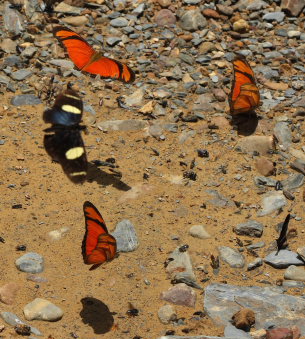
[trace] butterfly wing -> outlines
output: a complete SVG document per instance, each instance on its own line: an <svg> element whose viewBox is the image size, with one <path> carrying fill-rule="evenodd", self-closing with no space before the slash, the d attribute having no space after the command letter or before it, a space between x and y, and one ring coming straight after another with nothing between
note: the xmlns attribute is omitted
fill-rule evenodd
<svg viewBox="0 0 305 339"><path fill-rule="evenodd" d="M135 81L135 75L131 68L126 65L119 62L113 59L101 56L96 60L89 64L82 69L84 71L93 74L98 74L103 78L111 78L119 80L123 82L128 83Z"/></svg>
<svg viewBox="0 0 305 339"><path fill-rule="evenodd" d="M231 92L229 98L230 110L232 115L236 114L249 112L253 110L259 106L260 101L260 97L258 88L255 81L254 73L247 61L244 58L238 57L233 63L234 78L232 87Z"/></svg>
<svg viewBox="0 0 305 339"><path fill-rule="evenodd" d="M83 208L85 217L86 230L82 245L82 251L83 259L85 264L94 265L89 269L92 270L96 268L105 262L112 260L115 256L117 247L115 238L109 234L106 226L104 220L99 212L93 204L87 201L83 204Z"/></svg>
<svg viewBox="0 0 305 339"><path fill-rule="evenodd" d="M290 214L288 214L285 219L284 223L283 223L281 231L278 239L276 240L278 249L276 254L277 256L279 252L283 247L284 245L287 241L287 236L288 226L290 219Z"/></svg>
<svg viewBox="0 0 305 339"><path fill-rule="evenodd" d="M53 30L53 34L64 48L68 54L70 58L79 70L81 70L88 64L95 53L95 51L80 35L69 29L65 27L61 26L56 26Z"/></svg>
<svg viewBox="0 0 305 339"><path fill-rule="evenodd" d="M131 68L111 58L103 57L101 53L96 52L80 35L67 28L60 26L58 26L53 29L53 34L58 40L67 52L70 58L79 70L93 74L99 75L103 78L112 78L127 83L133 82L135 78L135 75Z"/></svg>
<svg viewBox="0 0 305 339"><path fill-rule="evenodd" d="M47 123L63 125L67 126L71 126L80 123L82 118L83 108L83 104L81 99L76 92L68 88L65 92L58 95L52 108L47 110L43 114L43 120Z"/></svg>
<svg viewBox="0 0 305 339"><path fill-rule="evenodd" d="M79 128L66 128L52 127L46 130L49 133L44 135L44 146L47 152L54 160L59 162L63 170L70 180L74 183L83 183L86 178L88 164L85 150L83 141L80 132Z"/></svg>

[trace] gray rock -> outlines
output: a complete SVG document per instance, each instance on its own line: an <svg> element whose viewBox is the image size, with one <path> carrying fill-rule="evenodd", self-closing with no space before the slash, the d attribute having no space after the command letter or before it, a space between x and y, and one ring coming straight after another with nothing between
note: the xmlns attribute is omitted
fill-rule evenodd
<svg viewBox="0 0 305 339"><path fill-rule="evenodd" d="M177 319L177 315L175 310L173 306L171 305L165 305L161 307L160 307L158 311L158 316L160 320L163 324L168 324L172 321L176 320Z"/></svg>
<svg viewBox="0 0 305 339"><path fill-rule="evenodd" d="M226 246L220 246L219 245L218 250L220 254L220 259L229 265L230 267L235 268L240 268L244 267L245 263L245 259L244 256L234 249L231 248Z"/></svg>
<svg viewBox="0 0 305 339"><path fill-rule="evenodd" d="M248 333L242 330L237 328L231 324L229 324L225 327L224 332L225 338L229 337L241 339L252 339L252 336Z"/></svg>
<svg viewBox="0 0 305 339"><path fill-rule="evenodd" d="M241 150L243 152L250 153L257 152L261 155L267 155L270 150L274 149L274 137L272 136L265 136L253 135L251 136L247 136L243 138L242 138L238 141L237 145Z"/></svg>
<svg viewBox="0 0 305 339"><path fill-rule="evenodd" d="M97 126L100 130L105 131L135 131L144 129L148 125L147 121L141 120L137 120L133 119L135 120L123 120L105 121L98 123L97 122Z"/></svg>
<svg viewBox="0 0 305 339"><path fill-rule="evenodd" d="M141 87L135 91L130 95L129 96L125 96L125 104L130 107L135 107L140 105L143 103L143 99L145 92L145 88L143 87Z"/></svg>
<svg viewBox="0 0 305 339"><path fill-rule="evenodd" d="M285 17L285 13L281 12L270 12L272 13L268 13L263 16L263 20L270 22L275 21L279 22L279 23L283 21Z"/></svg>
<svg viewBox="0 0 305 339"><path fill-rule="evenodd" d="M261 241L261 242L254 243L248 246L245 246L249 249L252 250L261 248L265 246L265 242Z"/></svg>
<svg viewBox="0 0 305 339"><path fill-rule="evenodd" d="M193 110L194 112L199 111L202 113L206 112L209 113L214 111L214 107L215 103L214 102L214 98L212 94L210 93L207 93L199 95L197 99L195 99L193 106Z"/></svg>
<svg viewBox="0 0 305 339"><path fill-rule="evenodd" d="M250 3L249 4L246 8L246 10L251 11L258 11L269 6L268 5L265 1L260 0L256 0Z"/></svg>
<svg viewBox="0 0 305 339"><path fill-rule="evenodd" d="M24 19L22 15L16 10L11 8L11 4L7 1L5 5L3 16L4 26L6 30L15 35L19 35L20 34L25 30L24 25Z"/></svg>
<svg viewBox="0 0 305 339"><path fill-rule="evenodd" d="M281 3L281 7L284 11L289 13L291 16L298 17L305 5L304 1L302 0L282 0Z"/></svg>
<svg viewBox="0 0 305 339"><path fill-rule="evenodd" d="M292 136L291 131L287 122L281 121L279 122L277 122L274 128L274 134L279 142L279 144L281 144L283 149L285 150L291 145L292 141Z"/></svg>
<svg viewBox="0 0 305 339"><path fill-rule="evenodd" d="M162 292L160 296L161 299L172 303L178 305L186 306L191 307L195 307L196 301L196 294L192 288L183 283L180 283L170 288L166 291Z"/></svg>
<svg viewBox="0 0 305 339"><path fill-rule="evenodd" d="M298 267L294 265L291 265L286 269L284 274L284 278L287 279L298 281L304 281L305 283L305 272L304 267Z"/></svg>
<svg viewBox="0 0 305 339"><path fill-rule="evenodd" d="M4 59L3 65L4 67L9 66L15 66L19 68L22 67L23 63L22 59L18 56L16 55L12 55L7 57Z"/></svg>
<svg viewBox="0 0 305 339"><path fill-rule="evenodd" d="M303 259L305 263L305 246L302 247L298 248L297 247L297 251L298 255L302 258L302 261Z"/></svg>
<svg viewBox="0 0 305 339"><path fill-rule="evenodd" d="M23 310L26 319L29 320L34 320L53 321L57 321L61 319L63 315L63 311L58 307L52 303L47 300L39 298L36 298L31 302L26 305Z"/></svg>
<svg viewBox="0 0 305 339"><path fill-rule="evenodd" d="M256 321L255 324L255 329L268 328L271 322L276 327L285 327L298 326L303 336L305 333L305 315L303 311L305 308L305 298L293 296L283 294L283 289L276 287L251 287L237 286L226 284L211 284L205 288L204 304L207 315L218 325L225 326L230 322L233 315L242 307L251 309L255 314Z"/></svg>
<svg viewBox="0 0 305 339"><path fill-rule="evenodd" d="M297 253L287 250L280 250L278 254L279 255L276 255L276 251L272 252L264 258L265 263L266 263L276 268L286 268L290 266L291 265L303 266L304 262L300 259L299 258Z"/></svg>
<svg viewBox="0 0 305 339"><path fill-rule="evenodd" d="M128 26L128 22L129 23L127 19L123 17L119 17L114 19L113 18L110 22L110 25L114 27L123 27Z"/></svg>
<svg viewBox="0 0 305 339"><path fill-rule="evenodd" d="M263 176L255 176L254 179L255 184L258 186L262 186L275 187L277 182L277 180Z"/></svg>
<svg viewBox="0 0 305 339"><path fill-rule="evenodd" d="M4 39L3 39L0 46L3 51L7 53L16 53L16 49L17 45L16 41L14 41L8 38Z"/></svg>
<svg viewBox="0 0 305 339"><path fill-rule="evenodd" d="M200 12L200 11L196 9L197 10L189 10L187 11L181 16L180 20L180 24L181 28L187 31L195 31L203 28L207 25L207 21L204 17Z"/></svg>
<svg viewBox="0 0 305 339"><path fill-rule="evenodd" d="M108 37L106 41L109 46L114 46L120 42L121 40L122 42L122 38L120 37Z"/></svg>
<svg viewBox="0 0 305 339"><path fill-rule="evenodd" d="M283 281L282 286L287 289L290 288L301 288L299 289L305 288L305 283L301 282L303 281L298 281L288 280L287 281Z"/></svg>
<svg viewBox="0 0 305 339"><path fill-rule="evenodd" d="M33 74L32 71L31 71L27 69L19 69L21 70L17 70L17 71L12 73L11 76L14 80L21 81L29 77Z"/></svg>
<svg viewBox="0 0 305 339"><path fill-rule="evenodd" d="M19 317L14 314L10 312L1 312L0 315L5 322L12 326L21 325L25 325L30 326L31 330L31 333L35 334L33 335L41 336L43 335L39 330L34 327L33 327L22 321Z"/></svg>
<svg viewBox="0 0 305 339"><path fill-rule="evenodd" d="M10 78L4 75L0 75L0 84L5 84L7 86L10 82Z"/></svg>
<svg viewBox="0 0 305 339"><path fill-rule="evenodd" d="M247 271L250 271L254 269L263 265L263 259L261 258L256 258L253 262L249 263L247 267Z"/></svg>
<svg viewBox="0 0 305 339"><path fill-rule="evenodd" d="M268 215L284 207L287 203L286 199L282 192L277 191L279 192L270 192L264 195L261 202L262 210L257 213L259 217L263 216Z"/></svg>
<svg viewBox="0 0 305 339"><path fill-rule="evenodd" d="M271 52L267 52L263 53L264 57L267 59L273 59L282 57L282 54L280 52L276 51L269 51Z"/></svg>
<svg viewBox="0 0 305 339"><path fill-rule="evenodd" d="M25 254L16 260L15 263L16 266L20 271L30 273L41 273L44 269L44 260L42 256L38 254L33 252L30 252Z"/></svg>
<svg viewBox="0 0 305 339"><path fill-rule="evenodd" d="M38 49L37 47L32 46L28 46L28 48L27 46L23 52L22 50L21 56L27 58L32 58L36 53Z"/></svg>
<svg viewBox="0 0 305 339"><path fill-rule="evenodd" d="M48 62L51 64L62 68L71 69L71 71L74 67L74 66L73 62L69 60L57 59L53 59Z"/></svg>
<svg viewBox="0 0 305 339"><path fill-rule="evenodd" d="M296 173L298 174L294 174L290 175L287 179L281 181L282 185L283 185L284 189L289 190L293 190L300 187L304 184L304 175L300 173Z"/></svg>
<svg viewBox="0 0 305 339"><path fill-rule="evenodd" d="M190 235L196 238L203 239L207 239L211 238L210 234L208 233L203 225L194 225L190 228L189 233Z"/></svg>
<svg viewBox="0 0 305 339"><path fill-rule="evenodd" d="M143 15L143 13L145 9L145 3L142 3L138 5L132 12L132 14L137 15L135 16L140 16L142 13Z"/></svg>
<svg viewBox="0 0 305 339"><path fill-rule="evenodd" d="M130 252L135 250L139 245L138 239L134 225L128 220L124 219L117 224L115 230L111 233L115 238L117 242L117 251L120 252Z"/></svg>
<svg viewBox="0 0 305 339"><path fill-rule="evenodd" d="M250 220L245 223L238 224L234 229L235 233L239 235L246 235L254 237L261 237L261 236L263 232L263 224L260 223L254 220Z"/></svg>
<svg viewBox="0 0 305 339"><path fill-rule="evenodd" d="M205 191L214 197L214 199L207 201L210 203L215 206L220 207L231 207L235 206L234 202L223 196L215 190L209 189Z"/></svg>
<svg viewBox="0 0 305 339"><path fill-rule="evenodd" d="M166 268L166 272L167 272L171 280L175 280L177 282L183 282L191 286L193 286L196 281L196 279L192 266L191 259L187 251L183 252L179 251L179 247L172 252L168 258L168 262L169 262Z"/></svg>
<svg viewBox="0 0 305 339"><path fill-rule="evenodd" d="M55 8L54 6L54 11L61 13L68 14L76 15L80 15L83 10L83 8L79 7L72 6L64 2L60 2Z"/></svg>
<svg viewBox="0 0 305 339"><path fill-rule="evenodd" d="M32 105L37 105L42 103L40 99L36 96L32 94L23 94L21 95L17 95L11 98L11 104L15 106Z"/></svg>

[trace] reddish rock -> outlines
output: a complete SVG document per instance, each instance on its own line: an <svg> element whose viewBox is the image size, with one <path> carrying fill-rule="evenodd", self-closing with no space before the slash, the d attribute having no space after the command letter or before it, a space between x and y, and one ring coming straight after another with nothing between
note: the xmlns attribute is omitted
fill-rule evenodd
<svg viewBox="0 0 305 339"><path fill-rule="evenodd" d="M163 300L165 300L174 304L179 305L191 307L195 307L196 299L196 294L192 288L183 283L180 283L168 289L168 290L161 293L160 298Z"/></svg>
<svg viewBox="0 0 305 339"><path fill-rule="evenodd" d="M274 328L276 329L267 330L266 337L266 339L298 339L301 337L299 336L294 336L293 330L288 328Z"/></svg>
<svg viewBox="0 0 305 339"><path fill-rule="evenodd" d="M281 5L281 9L282 7L283 11L290 15L294 16L298 16L301 12L304 7L305 7L305 3L304 0L282 0Z"/></svg>
<svg viewBox="0 0 305 339"><path fill-rule="evenodd" d="M232 16L232 15L234 11L232 7L227 6L219 4L217 4L216 7L219 12L224 15L228 16Z"/></svg>
<svg viewBox="0 0 305 339"><path fill-rule="evenodd" d="M16 283L12 282L11 282L4 285L0 288L0 301L6 304L10 305L14 303L15 297L18 289L18 285Z"/></svg>
<svg viewBox="0 0 305 339"><path fill-rule="evenodd" d="M218 19L220 18L220 14L216 11L212 9L206 8L208 9L204 9L202 12L202 14L206 17L211 18Z"/></svg>
<svg viewBox="0 0 305 339"><path fill-rule="evenodd" d="M233 325L237 328L248 332L250 331L250 329L255 322L255 315L253 311L250 309L244 308L242 309L233 315L232 320Z"/></svg>
<svg viewBox="0 0 305 339"><path fill-rule="evenodd" d="M170 6L172 2L171 0L159 0L157 1L161 7L166 8Z"/></svg>
<svg viewBox="0 0 305 339"><path fill-rule="evenodd" d="M227 97L227 95L224 91L223 89L217 88L215 89L213 89L213 93L215 97L218 101L222 102L226 101Z"/></svg>
<svg viewBox="0 0 305 339"><path fill-rule="evenodd" d="M274 175L275 173L275 167L273 162L268 159L264 157L260 157L262 158L257 159L255 165L255 166L257 170L261 175L266 176Z"/></svg>
<svg viewBox="0 0 305 339"><path fill-rule="evenodd" d="M163 9L159 11L156 14L154 19L158 26L167 26L172 25L176 23L176 18L174 13L167 9Z"/></svg>

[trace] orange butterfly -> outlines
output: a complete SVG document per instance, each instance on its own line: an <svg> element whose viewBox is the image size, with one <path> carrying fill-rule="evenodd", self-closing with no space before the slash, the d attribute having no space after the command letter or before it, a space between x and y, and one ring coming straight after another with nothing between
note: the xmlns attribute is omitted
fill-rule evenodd
<svg viewBox="0 0 305 339"><path fill-rule="evenodd" d="M230 111L232 115L250 112L259 106L260 102L260 96L258 88L255 81L254 73L247 61L242 57L237 57L233 62L234 78L229 99Z"/></svg>
<svg viewBox="0 0 305 339"><path fill-rule="evenodd" d="M105 262L110 261L115 257L117 249L116 240L113 236L109 234L103 218L95 206L91 202L86 201L83 206L84 214L85 218L86 230L84 238L82 244L82 252L84 263L89 265L93 265L89 270L93 270L95 269Z"/></svg>
<svg viewBox="0 0 305 339"><path fill-rule="evenodd" d="M58 40L67 52L70 58L79 70L93 74L99 75L103 78L113 78L121 81L127 83L133 82L135 79L135 74L128 66L110 58L104 57L101 52L95 51L80 35L69 29L61 26L58 26L53 29L53 34Z"/></svg>

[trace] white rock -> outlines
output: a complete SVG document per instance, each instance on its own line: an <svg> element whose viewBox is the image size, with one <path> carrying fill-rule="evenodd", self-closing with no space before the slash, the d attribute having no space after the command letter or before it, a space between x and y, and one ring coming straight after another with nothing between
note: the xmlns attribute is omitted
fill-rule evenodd
<svg viewBox="0 0 305 339"><path fill-rule="evenodd" d="M47 300L39 298L36 298L31 302L24 307L23 311L26 319L29 320L37 320L52 321L56 321L61 319L63 315L63 311L58 307L52 303Z"/></svg>
<svg viewBox="0 0 305 339"><path fill-rule="evenodd" d="M207 239L211 237L209 233L206 231L204 226L202 225L194 225L190 228L189 233L190 235L196 238L205 239Z"/></svg>
<svg viewBox="0 0 305 339"><path fill-rule="evenodd" d="M177 319L177 315L173 306L168 304L163 306L158 310L158 316L160 320L163 324L167 324Z"/></svg>

